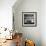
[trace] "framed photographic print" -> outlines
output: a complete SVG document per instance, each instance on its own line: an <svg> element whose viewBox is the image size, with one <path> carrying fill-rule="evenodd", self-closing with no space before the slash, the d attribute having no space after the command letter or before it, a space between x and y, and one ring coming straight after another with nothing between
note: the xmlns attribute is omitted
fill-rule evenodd
<svg viewBox="0 0 46 46"><path fill-rule="evenodd" d="M36 27L37 25L37 12L22 12L22 26L29 27Z"/></svg>

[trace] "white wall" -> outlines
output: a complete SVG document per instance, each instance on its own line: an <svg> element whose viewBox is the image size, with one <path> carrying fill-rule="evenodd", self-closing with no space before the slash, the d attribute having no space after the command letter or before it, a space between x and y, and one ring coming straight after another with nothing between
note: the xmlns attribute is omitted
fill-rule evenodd
<svg viewBox="0 0 46 46"><path fill-rule="evenodd" d="M6 27L10 29L12 28L12 7L16 1L17 0L0 0L0 27Z"/></svg>
<svg viewBox="0 0 46 46"><path fill-rule="evenodd" d="M36 46L46 46L46 0L22 0L22 3L21 0L20 1L18 0L19 1L15 3L13 7L13 11L15 18L15 23L14 21L15 25L15 29L19 31L17 32L23 32L25 39L27 37L29 39L33 39L35 42ZM34 11L35 12L36 10L37 14L37 27L22 27L22 12L26 12L24 11L29 12L27 11L31 12ZM18 4L18 2L19 2L19 3Z"/></svg>
<svg viewBox="0 0 46 46"><path fill-rule="evenodd" d="M29 39L34 40L36 45L37 46L41 46L41 0L22 0L21 4L20 2L19 5L17 2L14 6L13 5L13 10L14 14L15 18L14 16L15 22L14 21L15 24L15 29L19 31L17 32L22 32L23 33L23 37ZM37 12L37 27L22 27L22 12ZM21 0L19 1L18 1L19 3ZM16 7L16 5L17 5L17 6Z"/></svg>
<svg viewBox="0 0 46 46"><path fill-rule="evenodd" d="M17 3L15 3L16 2L16 0L0 0L0 26L3 26L4 27L12 28L12 7L14 5L14 2L16 6L14 6L14 8L13 8L15 12L14 13L17 13L15 14L17 16L15 18L16 21L15 21L15 28L16 28L16 30L20 31L20 32L23 32L24 35L25 35L24 37L27 36L26 33L28 34L29 38L34 39L37 42L37 46L39 44L39 42L37 42L39 40L41 39L42 40L42 46L46 46L46 0L41 0L41 12L40 12L40 0L30 0L29 1L27 0L27 1L26 0L24 1L24 0L22 0L24 2L21 5L20 4L21 1L18 1L19 3L18 4L19 4L18 8L17 8L17 5L16 5ZM38 12L37 19L39 21L37 22L38 25L37 25L37 27L34 27L32 28L32 27L22 27L22 13L21 13L22 11L37 11ZM41 38L40 38L40 34L41 34ZM41 17L40 17L40 14L41 14ZM40 18L42 19L40 20ZM37 4L35 5L35 4ZM27 6L27 5L29 5ZM19 7L19 6L21 6ZM34 7L32 8L32 7ZM16 11L15 10L16 9ZM16 11L18 11L16 12ZM40 26L40 25L42 25ZM40 28L40 27L42 27ZM25 2L26 2L26 3ZM29 6L29 7L28 7ZM31 7L31 8L30 7ZM17 9L16 9L17 8ZM29 36L30 35L30 36ZM31 36L31 37L30 37Z"/></svg>
<svg viewBox="0 0 46 46"><path fill-rule="evenodd" d="M41 3L41 37L42 39L41 38L42 42L42 46L46 46L46 0L42 0Z"/></svg>

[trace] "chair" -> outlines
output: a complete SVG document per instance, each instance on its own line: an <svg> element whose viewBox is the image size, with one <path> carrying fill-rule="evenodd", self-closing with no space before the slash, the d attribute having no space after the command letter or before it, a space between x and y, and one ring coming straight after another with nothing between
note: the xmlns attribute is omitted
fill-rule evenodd
<svg viewBox="0 0 46 46"><path fill-rule="evenodd" d="M21 46L22 44L22 33L15 33L15 40L16 46Z"/></svg>
<svg viewBox="0 0 46 46"><path fill-rule="evenodd" d="M25 42L25 46L35 46L35 43L31 40L26 40Z"/></svg>

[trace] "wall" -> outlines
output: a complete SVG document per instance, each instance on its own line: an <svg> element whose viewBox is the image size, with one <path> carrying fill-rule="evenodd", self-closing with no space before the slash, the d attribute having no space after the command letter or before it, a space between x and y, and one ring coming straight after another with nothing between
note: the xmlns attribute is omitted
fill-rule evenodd
<svg viewBox="0 0 46 46"><path fill-rule="evenodd" d="M14 21L15 27L15 31L18 30L18 32L22 32L23 34L24 39L27 39L25 38L29 39L34 40L36 45L37 46L41 46L41 0L21 0L23 1L19 0L21 1L18 0L19 4L17 2L13 7L13 11L15 22ZM22 27L22 12L37 12L37 27Z"/></svg>
<svg viewBox="0 0 46 46"><path fill-rule="evenodd" d="M46 0L42 0L41 3L41 37L42 39L41 38L42 42L42 46L46 46Z"/></svg>
<svg viewBox="0 0 46 46"><path fill-rule="evenodd" d="M37 42L37 45L39 44L39 42L37 42L38 41L38 39L40 40L41 39L42 42L42 46L46 46L46 0L41 0L41 12L39 12L40 11L39 7L40 8L40 0L37 0L37 1L36 0L33 0L31 1L31 0L28 1L28 0L27 1L26 0L24 1L24 0L22 0L22 4L20 3L21 2L21 0L20 1L16 2L16 0L0 0L0 28L2 25L3 27L7 27L11 29L12 28L12 5L14 8L13 8L14 13L17 13L15 15L18 15L15 18L16 21L15 21L15 28L16 28L16 30L18 30L18 31L23 32L25 38L25 36L27 36L26 33L28 34L29 37L32 39L34 39ZM38 22L37 22L39 25L37 25L37 27L22 27L22 13L21 13L22 11L33 11L33 10L38 12L38 16L37 17ZM38 31L38 34L36 38L36 35ZM40 37L39 33L41 34L41 38ZM41 14L41 17L40 16L39 13ZM41 28L39 28L41 24ZM32 3L33 3L33 6L32 6ZM38 3L35 5L35 3ZM25 6L27 4L28 6ZM35 8L32 8L32 7L35 7ZM14 5L14 3L16 4ZM22 5L24 5L23 7ZM19 7L20 5L21 7ZM39 23L39 21L41 22ZM29 36L29 34L31 35ZM26 2L26 4L25 3ZM19 10L19 9L21 9ZM31 10L31 9L33 9ZM40 30L40 29L42 29ZM18 3L19 2L19 3ZM34 2L34 3L33 2ZM19 4L19 5L18 4ZM21 5L20 4L21 4ZM14 5L14 6L13 6ZM31 6L30 6L31 5ZM34 6L35 5L35 6ZM37 6L36 6L37 5ZM29 7L28 6L29 6ZM32 7L31 6L32 6ZM36 7L35 6L36 6ZM17 7L18 7L18 8ZM31 8L30 7L31 7ZM17 8L17 9L16 8ZM38 9L39 9L39 10ZM19 12L20 11L20 12ZM21 15L20 14L21 14ZM19 15L19 16L18 16ZM17 20L16 19L17 19ZM40 20L41 19L41 20ZM19 23L18 23L19 22ZM41 33L40 32L41 32ZM35 34L36 33L36 34ZM31 37L30 36L31 36ZM34 37L34 38L33 38Z"/></svg>
<svg viewBox="0 0 46 46"><path fill-rule="evenodd" d="M12 29L12 8L13 4L17 1L15 0L0 0L0 27L6 27L10 29Z"/></svg>

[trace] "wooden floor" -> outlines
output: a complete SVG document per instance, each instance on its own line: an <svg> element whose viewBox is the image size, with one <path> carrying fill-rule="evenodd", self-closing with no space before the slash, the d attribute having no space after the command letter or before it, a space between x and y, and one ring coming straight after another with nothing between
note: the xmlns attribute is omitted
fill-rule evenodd
<svg viewBox="0 0 46 46"><path fill-rule="evenodd" d="M0 45L1 46L16 46L17 45L18 46L18 44L16 44L16 41L18 43L19 40L19 43L21 46L23 45L21 44L20 43L23 43L21 42L22 40L22 36L21 35L23 34L19 33L16 33L13 37L12 35L12 40L0 39L0 43L1 42L5 40L7 41L1 44Z"/></svg>
<svg viewBox="0 0 46 46"><path fill-rule="evenodd" d="M15 41L15 39L11 40L6 40L6 42L2 43L0 46L16 46Z"/></svg>

